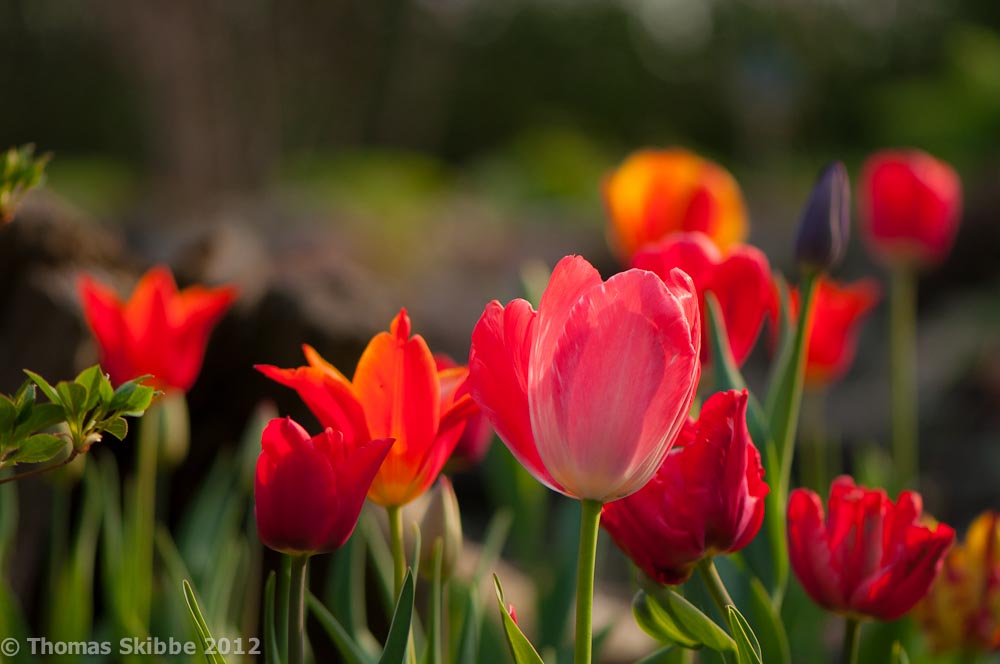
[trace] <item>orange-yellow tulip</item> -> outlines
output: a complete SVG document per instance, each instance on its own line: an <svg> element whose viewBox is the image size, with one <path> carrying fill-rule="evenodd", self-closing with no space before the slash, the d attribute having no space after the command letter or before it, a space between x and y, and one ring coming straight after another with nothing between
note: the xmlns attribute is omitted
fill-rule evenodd
<svg viewBox="0 0 1000 664"><path fill-rule="evenodd" d="M308 365L290 369L258 364L257 369L270 378L295 390L321 423L340 432L350 442L387 438L396 439L367 494L370 499L382 506L399 506L407 503L426 491L437 477L464 431L466 421L478 409L461 387L469 373L464 366L438 371L433 355L421 335L411 336L411 322L403 309L393 320L389 332L378 333L364 350L351 381L309 346L303 346Z"/></svg>
<svg viewBox="0 0 1000 664"><path fill-rule="evenodd" d="M610 240L622 259L627 261L645 244L660 240L673 233L689 231L703 231L723 252L732 244L744 241L748 233L747 215L741 191L735 180L724 168L687 150L674 148L665 150L644 150L633 153L604 182L604 196L610 220Z"/></svg>

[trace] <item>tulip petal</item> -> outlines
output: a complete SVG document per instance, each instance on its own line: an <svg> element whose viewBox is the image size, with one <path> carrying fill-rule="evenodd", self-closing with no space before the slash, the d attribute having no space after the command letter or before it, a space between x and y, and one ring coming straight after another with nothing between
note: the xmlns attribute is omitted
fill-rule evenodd
<svg viewBox="0 0 1000 664"><path fill-rule="evenodd" d="M543 293L539 306L534 341L530 351L532 360L529 366L529 385L535 381L532 372L536 366L546 367L551 363L556 344L574 307L589 290L602 285L602 279L596 269L581 256L565 256L558 262L551 275L548 286Z"/></svg>
<svg viewBox="0 0 1000 664"><path fill-rule="evenodd" d="M824 525L823 505L819 497L813 492L798 488L790 496L787 514L788 524L787 534L789 545L790 562L802 586L813 600L822 606L835 609L844 606L845 599L840 590L840 570L833 565L827 531Z"/></svg>
<svg viewBox="0 0 1000 664"><path fill-rule="evenodd" d="M78 288L86 319L97 341L100 351L102 369L109 374L113 383L118 385L142 374L132 367L128 354L124 350L126 346L126 330L122 312L122 304L113 290L85 275L80 278ZM119 352L108 352L116 348Z"/></svg>
<svg viewBox="0 0 1000 664"><path fill-rule="evenodd" d="M537 315L527 300L517 299L504 307L495 300L488 304L473 331L469 363L469 388L471 395L511 453L539 482L557 491L563 491L540 460L531 427L527 390L530 352L533 345Z"/></svg>
<svg viewBox="0 0 1000 664"><path fill-rule="evenodd" d="M296 391L302 400L323 426L333 428L341 432L350 443L354 444L371 439L365 417L364 411L351 386L332 378L322 369L314 367L300 367L296 369L283 369L270 365L255 365L256 369L269 378Z"/></svg>
<svg viewBox="0 0 1000 664"><path fill-rule="evenodd" d="M577 498L607 501L625 496L641 487L657 469L687 415L697 382L690 379L699 373L700 334L695 289L689 278L678 270L669 285L649 272L628 271L584 292L567 315L551 314L555 320L566 320L557 340L537 339L529 370L529 405L532 426L541 459L556 480Z"/></svg>

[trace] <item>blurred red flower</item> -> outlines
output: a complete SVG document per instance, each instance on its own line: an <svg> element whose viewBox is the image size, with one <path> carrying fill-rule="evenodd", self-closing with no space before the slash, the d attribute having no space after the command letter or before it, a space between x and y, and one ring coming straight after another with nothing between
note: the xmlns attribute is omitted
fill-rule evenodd
<svg viewBox="0 0 1000 664"><path fill-rule="evenodd" d="M368 497L381 506L399 506L407 503L426 491L437 477L464 431L466 420L476 412L476 407L462 387L468 370L461 367L439 371L423 336L411 334L411 322L404 309L391 322L390 331L377 334L364 350L351 381L309 346L303 346L308 365L285 370L271 365L257 365L257 369L271 379L295 390L322 424L340 431L351 444L375 438L394 438L396 442L371 486Z"/></svg>
<svg viewBox="0 0 1000 664"><path fill-rule="evenodd" d="M645 246L633 257L632 267L651 271L665 279L673 268L679 268L690 276L698 292L701 317L703 322L702 361L708 361L710 350L705 302L705 293L710 290L718 298L726 325L729 342L735 361L741 365L750 353L772 304L773 296L770 265L764 253L750 245L732 245L725 257L705 234L698 232L674 234L661 242Z"/></svg>
<svg viewBox="0 0 1000 664"><path fill-rule="evenodd" d="M146 373L153 376L150 384L161 390L189 390L198 377L211 330L236 298L236 289L232 287L212 288L193 286L179 292L171 272L165 267L154 267L142 277L128 301L123 303L113 290L85 275L79 281L78 288L87 322L99 345L101 366L116 386Z"/></svg>
<svg viewBox="0 0 1000 664"><path fill-rule="evenodd" d="M769 492L759 454L748 433L746 423L748 392L733 391L716 393L705 402L697 421L689 419L656 474L642 489L628 497L606 504L603 509L601 523L617 544L647 575L662 584L680 584L689 577L698 561L707 556L739 551L756 536L764 518L764 498Z"/></svg>
<svg viewBox="0 0 1000 664"><path fill-rule="evenodd" d="M313 438L291 418L278 418L270 421L262 433L262 450L257 462L255 484L255 512L259 537L266 546L286 554L311 554L329 552L341 547L353 532L370 485L394 441L387 438L369 441L346 440L342 433L329 428Z"/></svg>
<svg viewBox="0 0 1000 664"><path fill-rule="evenodd" d="M748 229L746 210L740 188L732 176L724 168L687 150L674 148L663 150L644 150L633 153L604 180L603 191L610 222L609 235L613 246L625 262L645 244L663 239L673 233L688 231L704 231L722 250L745 239Z"/></svg>
<svg viewBox="0 0 1000 664"><path fill-rule="evenodd" d="M825 519L822 500L812 491L800 488L792 492L787 513L789 554L792 568L804 589L815 602L826 609L856 617L892 621L907 613L928 591L955 536L953 529L943 524L928 526L921 521L922 499L918 493L907 491L901 493L896 503L891 502L885 492L856 486L852 478L842 475L832 483Z"/></svg>
<svg viewBox="0 0 1000 664"><path fill-rule="evenodd" d="M952 245L961 214L962 194L960 179L952 167L921 150L883 150L870 156L863 166L861 178L860 205L869 246L874 254L889 263L900 263L919 266L939 262L945 258Z"/></svg>
<svg viewBox="0 0 1000 664"><path fill-rule="evenodd" d="M847 372L855 358L860 327L867 315L878 303L881 293L878 283L872 279L865 279L849 284L842 284L822 275L817 282L811 319L806 362L805 382L808 387L821 387L839 381ZM793 320L797 318L799 310L799 294L797 288L792 288L789 293L790 314ZM770 315L772 330L776 330L777 314L777 297L775 297Z"/></svg>

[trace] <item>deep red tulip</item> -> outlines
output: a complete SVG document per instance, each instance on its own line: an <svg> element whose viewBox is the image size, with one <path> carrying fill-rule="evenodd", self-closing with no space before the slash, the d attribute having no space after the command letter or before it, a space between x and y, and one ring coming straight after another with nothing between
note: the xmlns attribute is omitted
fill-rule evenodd
<svg viewBox="0 0 1000 664"><path fill-rule="evenodd" d="M164 267L154 267L142 277L129 300L123 303L114 291L85 275L79 280L79 291L87 321L99 345L101 365L115 385L146 374L154 375L150 384L161 390L175 389L188 392L200 372L208 339L212 329L236 298L236 290L231 287L209 289L201 286L192 286L179 292L170 270Z"/></svg>
<svg viewBox="0 0 1000 664"><path fill-rule="evenodd" d="M746 209L740 189L734 178L722 167L687 150L674 148L663 150L643 150L633 153L612 173L605 179L603 191L610 222L609 236L614 247L625 261L645 244L661 240L674 233L696 231L704 232L722 249L745 240L748 228Z"/></svg>
<svg viewBox="0 0 1000 664"><path fill-rule="evenodd" d="M465 428L453 451L446 470L450 471L465 469L480 463L488 451L493 438L493 431L488 420L477 407L475 413L467 419ZM460 367L450 356L439 353L434 355L437 368L440 372ZM464 379L467 374L463 370L462 377L462 385L457 387L462 391L458 396L468 393L468 383Z"/></svg>
<svg viewBox="0 0 1000 664"><path fill-rule="evenodd" d="M907 613L928 591L954 538L954 530L942 523L931 527L921 521L922 500L919 494L907 490L901 493L896 503L891 502L885 492L856 486L852 478L841 475L831 486L826 517L820 497L807 489L797 489L791 495L787 512L789 554L792 567L802 586L815 602L829 610L854 616L892 621Z"/></svg>
<svg viewBox="0 0 1000 664"><path fill-rule="evenodd" d="M259 537L266 546L286 554L311 554L329 552L341 547L353 532L370 485L393 443L392 439L365 441L349 441L339 432L329 428L312 439L304 429L289 417L270 420L262 435L262 450L257 463L255 483L255 511Z"/></svg>
<svg viewBox="0 0 1000 664"><path fill-rule="evenodd" d="M690 276L698 292L701 315L703 323L702 360L708 361L710 349L704 293L711 291L718 298L726 325L729 342L734 358L738 364L742 364L751 351L770 308L773 297L770 265L765 255L756 248L748 245L732 245L725 256L704 233L694 232L674 235L661 242L644 247L633 258L632 267L651 271L665 279L673 268L679 268Z"/></svg>
<svg viewBox="0 0 1000 664"><path fill-rule="evenodd" d="M646 483L661 463L686 418L699 379L701 334L696 291L688 276L676 269L664 280L647 271L627 270L603 283L597 271L580 256L568 256L555 267L537 312L524 300L514 300L505 307L493 300L486 308L473 332L470 365L470 392L512 453L538 481L568 496L605 502L629 495Z"/></svg>
<svg viewBox="0 0 1000 664"><path fill-rule="evenodd" d="M689 420L657 472L645 486L629 497L604 505L601 523L617 544L647 575L662 584L679 584L689 577L698 561L707 556L739 551L757 535L764 517L764 499L770 489L763 479L764 473L759 454L747 431L746 418L748 395L745 390L717 393L706 401L697 421Z"/></svg>
<svg viewBox="0 0 1000 664"><path fill-rule="evenodd" d="M960 179L952 167L921 150L883 150L870 156L862 168L860 198L861 210L869 245L874 254L886 262L919 265L937 263L946 257L952 245L961 214L962 194Z"/></svg>
<svg viewBox="0 0 1000 664"><path fill-rule="evenodd" d="M849 284L841 284L826 277L820 277L816 288L809 336L805 378L806 384L811 387L820 387L839 381L846 373L854 361L861 324L880 299L880 288L875 280L865 279ZM790 303L793 320L798 314L798 292L794 288L790 293Z"/></svg>
<svg viewBox="0 0 1000 664"><path fill-rule="evenodd" d="M396 442L371 486L369 497L381 506L399 506L407 503L427 490L437 477L463 432L466 419L476 412L475 405L461 387L468 371L463 367L438 371L433 357L423 337L411 334L411 323L403 309L393 320L389 332L381 332L372 339L360 359L351 381L308 346L303 347L309 365L290 370L268 365L257 365L257 369L270 378L295 390L322 424L340 431L351 444L374 438L394 438Z"/></svg>

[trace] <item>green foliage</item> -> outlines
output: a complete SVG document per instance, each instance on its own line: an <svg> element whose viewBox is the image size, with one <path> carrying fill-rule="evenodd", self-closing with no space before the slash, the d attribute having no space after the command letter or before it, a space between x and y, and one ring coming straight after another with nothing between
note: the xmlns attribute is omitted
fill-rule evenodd
<svg viewBox="0 0 1000 664"><path fill-rule="evenodd" d="M747 621L735 606L730 605L726 607L727 613L726 618L732 634L734 635L738 650L738 657L740 664L762 664L761 647L752 629Z"/></svg>
<svg viewBox="0 0 1000 664"><path fill-rule="evenodd" d="M543 660L508 612L501 585L498 577L494 574L494 580L497 600L508 645L512 654L515 664L544 664Z"/></svg>
<svg viewBox="0 0 1000 664"><path fill-rule="evenodd" d="M36 157L34 153L34 145L28 144L17 148L11 148L4 154L0 168L0 223L8 222L13 219L18 205L26 193L44 182L45 174L45 167L51 156L48 152Z"/></svg>
<svg viewBox="0 0 1000 664"><path fill-rule="evenodd" d="M153 388L141 384L148 376L141 377L125 383L115 390L97 364L80 373L73 381L62 381L53 386L38 374L25 370L29 378L13 396L0 395L0 469L23 463L40 463L54 459L63 452L68 442L71 446L70 459L89 450L90 446L102 440L105 433L122 441L129 431L125 416L141 416L149 406L156 392ZM36 387L49 399L49 403L37 403ZM65 431L58 435L46 432L59 424L65 425Z"/></svg>
<svg viewBox="0 0 1000 664"><path fill-rule="evenodd" d="M191 619L200 640L206 660L210 664L225 664L225 659L215 651L215 640L205 620L193 589L188 580L183 580L183 589Z"/></svg>
<svg viewBox="0 0 1000 664"><path fill-rule="evenodd" d="M651 589L647 591L641 589L633 599L633 614L639 626L651 636L662 643L678 645L685 648L698 649L705 647L720 652L737 652L737 644L724 630L696 606L676 592L668 588Z"/></svg>
<svg viewBox="0 0 1000 664"><path fill-rule="evenodd" d="M413 618L414 592L414 574L413 570L408 570L395 609L382 655L377 664L404 664L408 646L411 622Z"/></svg>

